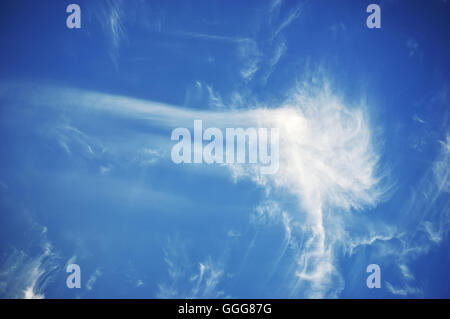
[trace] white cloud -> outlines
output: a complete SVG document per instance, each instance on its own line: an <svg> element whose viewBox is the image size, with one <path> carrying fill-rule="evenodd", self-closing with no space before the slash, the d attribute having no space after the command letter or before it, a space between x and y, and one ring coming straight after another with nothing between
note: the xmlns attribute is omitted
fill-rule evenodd
<svg viewBox="0 0 450 319"><path fill-rule="evenodd" d="M94 142L89 136L80 130L68 124L63 124L55 127L52 131L52 133L58 141L58 143L62 148L68 155L72 155L75 149L78 153L88 158L94 158L99 156L102 151L103 147L99 144Z"/></svg>
<svg viewBox="0 0 450 319"><path fill-rule="evenodd" d="M276 68L276 67L281 59L285 54L287 50L287 45L285 40L283 37L279 37L280 41L279 39L274 46L272 54L270 58L268 59L267 64L267 69L263 77L263 82L266 83L268 79L272 74Z"/></svg>
<svg viewBox="0 0 450 319"><path fill-rule="evenodd" d="M287 49L286 41L283 38L275 48L274 54L270 61L270 67L272 68L276 66L281 58L285 53Z"/></svg>
<svg viewBox="0 0 450 319"><path fill-rule="evenodd" d="M147 166L155 164L161 157L163 152L159 149L145 148L141 148L138 152L134 160L138 165L143 166Z"/></svg>
<svg viewBox="0 0 450 319"><path fill-rule="evenodd" d="M24 293L24 299L44 299L44 297L43 295L35 294L34 291L34 284L33 284L27 288Z"/></svg>
<svg viewBox="0 0 450 319"><path fill-rule="evenodd" d="M284 20L282 20L280 24L278 26L273 33L272 38L275 38L281 32L286 28L294 21L300 16L303 10L302 6L298 6L298 7L291 11Z"/></svg>
<svg viewBox="0 0 450 319"><path fill-rule="evenodd" d="M364 104L350 103L337 95L326 81L315 81L311 84L303 84L291 92L287 100L276 108L264 108L253 105L251 110L199 111L125 97L64 88L34 88L31 94L19 94L26 86L7 85L3 93L29 97L31 103L52 107L65 107L64 101L76 101L78 109L86 108L128 118L145 119L162 128L191 127L194 119L201 119L218 128L245 126L280 127L280 168L277 174L261 176L255 167L240 165L226 166L235 179L249 178L265 190L268 197L266 203L256 210L254 218L269 221L274 220L284 226L286 237L282 249L290 246L301 247L293 263L295 267L291 277L291 296L317 297L324 296L335 296L343 286L342 279L335 265L337 247L344 247L345 252L354 253L356 247L371 245L382 245L384 253L400 256L399 263L407 267L410 260L419 254L425 253L433 242L438 243L448 228L448 201L444 203L437 224L421 217L422 223L419 234L427 234L428 243L415 242L402 229L372 222L365 226L367 232L361 236L349 239L347 229L353 218L361 218L361 224L365 225L364 215L357 214L358 210L374 207L385 198L388 184L382 179L387 173L380 169L378 145ZM415 193L424 194L423 201L418 195L405 205L405 214L414 221L421 206L425 214L431 210L423 205L433 205L438 197L449 190L448 172L449 150L449 136L441 144L441 152ZM180 291L177 285L178 278L188 278L200 274L176 264L173 258L166 258L173 282L161 285L160 296L188 294L189 290ZM291 195L297 202L297 206L286 209L280 205L278 194ZM392 240L399 240L403 243L400 251L391 245ZM409 277L406 272L402 271L406 281ZM211 275L221 272L215 269ZM203 261L204 266L213 266ZM35 93L41 98L34 98Z"/></svg>
<svg viewBox="0 0 450 319"><path fill-rule="evenodd" d="M234 111L227 110L217 111L198 111L124 97L62 88L48 90L44 88L45 94L35 88L33 92L42 98L36 100L43 105L61 107L61 101L67 101L69 96L76 97L78 109L87 108L133 118L144 118L161 127L172 128L181 126L191 127L194 119L201 119L211 126L222 127L254 126L259 127L278 127L280 131L280 168L277 174L268 176L260 176L258 168L240 165L228 166L235 178L249 178L266 189L267 195L272 196L278 191L286 192L295 197L299 206L293 211L287 211L279 214L289 238L294 231L292 228L296 218L303 218L301 231L309 238L305 244L303 251L297 262L299 266L295 272L299 283L310 282L310 296L318 296L326 293L326 287L338 274L333 265L333 251L334 243L341 238L343 230L339 223L332 225L325 225L325 215L333 211L343 210L348 211L374 206L380 199L383 191L378 185L380 178L377 174L379 156L374 147L373 137L364 105L350 105L331 92L328 82L324 81L315 85L304 85L293 91L287 101L276 108L269 108L256 107L250 110ZM177 272L178 268L172 267L170 272ZM332 214L331 218L338 218Z"/></svg>
<svg viewBox="0 0 450 319"><path fill-rule="evenodd" d="M422 124L426 124L426 122L416 114L414 114L413 119L415 122Z"/></svg>
<svg viewBox="0 0 450 319"><path fill-rule="evenodd" d="M194 280L194 285L188 298L209 298L222 296L223 292L216 290L218 284L220 280L223 275L223 269L217 264L208 259L206 262L199 262L199 271Z"/></svg>
<svg viewBox="0 0 450 319"><path fill-rule="evenodd" d="M238 231L234 230L230 229L229 231L228 229L227 236L233 238L240 237L243 235Z"/></svg>
<svg viewBox="0 0 450 319"><path fill-rule="evenodd" d="M0 297L5 298L10 298L41 299L45 298L45 291L50 281L52 281L55 273L60 268L59 257L47 239L45 230L46 228L33 223L33 226L41 230L40 232L36 234L40 249L38 253L32 253L24 249L11 248L5 261L0 266Z"/></svg>
<svg viewBox="0 0 450 319"><path fill-rule="evenodd" d="M109 173L111 171L111 167L109 166L100 166L100 170L101 174L105 175Z"/></svg>
<svg viewBox="0 0 450 319"><path fill-rule="evenodd" d="M182 32L177 32L176 35L189 38L200 39L207 41L215 41L228 43L236 46L237 54L241 64L240 73L241 77L246 81L250 81L258 70L262 55L258 47L258 43L254 40L250 38L246 37L225 36L221 35L200 33L194 32L188 32L184 31Z"/></svg>
<svg viewBox="0 0 450 319"><path fill-rule="evenodd" d="M379 252L386 261L384 266L389 266L389 262L400 270L397 286L387 283L385 284L391 293L402 296L421 296L423 292L417 285L414 275L411 270L410 264L420 256L424 255L441 243L443 238L448 235L450 223L450 199L448 195L449 189L444 185L448 185L449 166L448 133L446 142L441 142L440 151L417 185L413 185L413 190L410 199L401 210L402 219L399 223L398 229L387 230L391 237L385 237L386 241L379 243ZM413 231L403 228L404 224L417 226Z"/></svg>
<svg viewBox="0 0 450 319"><path fill-rule="evenodd" d="M385 282L386 286L388 289L392 294L402 296L415 295L422 292L421 291L421 290L407 286L400 288L395 287L389 282Z"/></svg>
<svg viewBox="0 0 450 319"><path fill-rule="evenodd" d="M96 16L98 21L111 41L111 48L109 53L112 60L117 69L118 64L119 50L121 43L126 36L124 22L124 13L123 2L120 0L116 1L109 1L102 3L98 6L93 5L92 9Z"/></svg>
<svg viewBox="0 0 450 319"><path fill-rule="evenodd" d="M270 7L270 11L272 12L278 10L279 10L280 7L282 3L282 0L273 0Z"/></svg>
<svg viewBox="0 0 450 319"><path fill-rule="evenodd" d="M408 266L404 264L400 264L399 267L403 276L407 279L412 280L416 279L415 278Z"/></svg>
<svg viewBox="0 0 450 319"><path fill-rule="evenodd" d="M200 81L195 81L195 85L189 85L186 91L185 105L197 107L201 105L208 105L212 109L219 109L224 108L224 103L221 96L212 86Z"/></svg>
<svg viewBox="0 0 450 319"><path fill-rule="evenodd" d="M224 107L224 104L221 97L212 87L212 86L205 85L208 93L209 101L209 106L214 109L219 109Z"/></svg>
<svg viewBox="0 0 450 319"><path fill-rule="evenodd" d="M434 175L435 182L438 188L438 192L446 192L446 193L450 192L450 131L446 133L446 137L444 141L439 141L441 146L441 150L439 155L434 163L432 168Z"/></svg>
<svg viewBox="0 0 450 319"><path fill-rule="evenodd" d="M327 83L323 82L321 86L315 88L306 86L299 88L283 105L276 109L260 109L255 112L261 126L280 127L280 167L278 173L274 175L260 176L255 169L244 167L230 167L237 178L248 177L268 190L269 198L276 198L277 190L293 195L298 201L298 208L283 211L274 201L256 209L255 219L277 218L282 221L289 242L299 238L298 233L308 237L296 262L298 266L295 272L298 280L293 286L292 297L299 293L311 297L320 297L333 295L336 291L332 282L339 286L340 276L334 265L334 246L344 244L345 231L339 211L349 211L375 206L382 198L384 191L378 166L378 155L364 105L349 105L332 93ZM328 221L337 220L334 224ZM302 223L294 223L300 219Z"/></svg>
<svg viewBox="0 0 450 319"><path fill-rule="evenodd" d="M92 273L88 280L86 284L86 287L88 290L92 290L95 283L99 277L103 274L100 270L101 269L96 269L93 274Z"/></svg>
<svg viewBox="0 0 450 319"><path fill-rule="evenodd" d="M224 268L220 263L216 262L210 257L203 261L193 264L185 253L186 246L178 239L169 239L168 243L164 251L165 257L165 261L167 265L170 279L168 283L160 283L158 286L159 290L157 294L157 298L221 298L225 296L225 292L219 289L219 285L224 276Z"/></svg>
<svg viewBox="0 0 450 319"><path fill-rule="evenodd" d="M249 81L253 78L256 72L258 71L261 60L262 55L260 51L256 42L252 40L244 41L239 43L238 50L238 54L241 60L242 60L243 66L240 72L241 75L244 80Z"/></svg>
<svg viewBox="0 0 450 319"><path fill-rule="evenodd" d="M408 50L408 55L411 57L415 55L419 52L419 45L417 41L411 38L407 40L406 45L406 46Z"/></svg>

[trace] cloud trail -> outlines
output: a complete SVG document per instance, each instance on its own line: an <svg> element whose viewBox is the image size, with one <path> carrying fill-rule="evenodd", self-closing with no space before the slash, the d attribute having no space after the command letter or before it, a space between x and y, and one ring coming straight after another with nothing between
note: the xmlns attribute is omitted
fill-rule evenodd
<svg viewBox="0 0 450 319"><path fill-rule="evenodd" d="M4 99L12 95L25 96L36 106L46 106L69 112L78 112L82 109L103 113L111 113L121 117L145 119L150 124L168 130L178 127L191 127L194 119L202 119L207 125L221 128L242 126L275 127L280 128L280 167L278 173L270 176L261 175L257 166L233 165L227 167L236 179L248 178L265 189L269 199L277 200L277 192L286 192L296 199L298 208L279 214L286 229L288 241L284 243L283 252L289 243L297 240L299 232L307 239L298 253L291 288L291 296L297 296L301 290L309 297L320 297L333 296L337 291L334 287L330 290L331 282L341 282L339 271L335 267L335 249L344 244L345 234L344 221L340 214L374 206L380 201L385 190L380 185L381 178L378 165L379 158L364 105L350 105L334 94L325 80L316 85L304 85L293 90L287 100L276 108L257 107L247 110L200 111L126 97L59 87L29 87L10 85L5 91ZM27 90L27 95L16 91Z"/></svg>

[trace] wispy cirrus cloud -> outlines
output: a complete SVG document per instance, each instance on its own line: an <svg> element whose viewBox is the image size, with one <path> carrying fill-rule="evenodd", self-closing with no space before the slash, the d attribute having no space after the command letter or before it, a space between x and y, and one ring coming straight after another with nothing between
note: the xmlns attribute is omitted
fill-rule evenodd
<svg viewBox="0 0 450 319"><path fill-rule="evenodd" d="M8 256L0 265L0 297L12 299L41 299L45 298L45 292L48 285L54 278L56 274L61 268L61 262L60 257L47 238L46 233L46 228L32 222L30 233L34 233L36 236L35 240L39 243L37 251L26 248L21 248L12 246L9 250Z"/></svg>
<svg viewBox="0 0 450 319"><path fill-rule="evenodd" d="M106 35L110 40L111 46L109 54L116 68L118 67L119 49L122 42L126 37L125 27L124 20L124 10L123 6L124 4L122 0L115 1L109 1L90 7L94 13L98 21L102 27Z"/></svg>
<svg viewBox="0 0 450 319"><path fill-rule="evenodd" d="M272 272L276 272L279 264L291 247L296 249L290 262L293 266L284 284L289 288L289 297L333 297L339 294L344 285L337 261L339 251L353 254L363 247L380 247L377 251L385 256L393 255L401 266L399 272L404 278L404 287L410 287L417 290L404 289L397 283L391 283L393 291L420 291L409 282L414 276L408 265L414 259L439 243L448 230L448 201L436 201L448 191L449 138L440 141L441 151L416 191L422 198L415 196L405 208L407 218L422 222L417 234L406 234L403 228L383 223L365 223L365 217L357 211L372 209L385 200L391 185L386 176L390 172L379 164L381 153L378 142L379 136L373 131L365 104L358 101L349 102L335 93L325 76L322 81L304 82L292 90L285 101L276 107L271 108L252 106L250 110L237 110L225 109L210 111L201 111L125 97L65 88L33 88L33 94L19 94L26 86L6 86L3 91L2 98L11 100L11 94L29 99L29 104L37 103L41 106L65 108L64 101L69 101L66 110L75 103L77 112L83 109L126 118L144 119L166 131L179 126L191 127L193 119L202 119L215 127L240 126L278 127L280 131L280 168L277 174L269 176L261 176L256 166L225 166L235 180L249 179L264 190L267 197L261 207L256 209L254 220L264 220L282 225L285 233L279 256L273 261ZM168 255L166 259L172 281L160 285L160 296L206 296L202 291L210 296L221 292L213 289L223 274L223 269L212 262L204 261L193 263L186 269L173 258ZM366 230L359 236L349 236L349 227L355 223L351 219L358 219ZM421 206L424 212L439 211L438 223L417 214ZM289 194L297 203L284 208L283 198ZM445 205L436 210L425 207L436 204ZM399 251L392 241L403 242ZM162 143L158 145L163 153L167 143ZM423 234L429 238L423 241Z"/></svg>
<svg viewBox="0 0 450 319"><path fill-rule="evenodd" d="M189 32L182 31L174 33L175 35L197 39L208 41L222 42L227 43L236 47L236 54L240 61L241 66L240 70L240 74L242 78L246 81L250 81L258 70L262 55L259 49L257 41L251 38L247 37L226 36L222 35L200 33L196 32Z"/></svg>
<svg viewBox="0 0 450 319"><path fill-rule="evenodd" d="M277 202L277 192L286 192L297 201L296 207L282 210L277 216L287 232L283 250L300 238L307 238L293 263L297 264L291 275L291 296L305 295L310 297L331 296L338 290L330 283L339 281L340 276L334 261L335 250L346 237L339 210L348 212L374 206L381 200L384 192L378 168L379 159L370 125L363 105L351 105L335 94L328 82L324 80L316 84L303 84L291 91L289 98L278 107L268 108L255 106L250 110L199 111L129 98L79 90L65 89L44 89L40 98L31 100L50 107L62 107L61 101L77 101L78 110L85 108L126 117L145 119L162 128L168 129L181 126L190 127L194 119L202 119L212 126L219 127L253 126L258 127L276 127L280 129L280 168L277 174L262 177L257 166L236 165L227 167L235 179L249 179L266 190L268 199ZM216 271L207 272L207 263L202 263L206 272L213 277ZM165 287L165 291L175 293L175 287ZM173 267L172 273L176 274L180 269Z"/></svg>
<svg viewBox="0 0 450 319"><path fill-rule="evenodd" d="M285 16L274 30L272 35L272 39L278 36L283 30L293 23L296 19L300 17L303 11L303 7L302 6L298 6L288 13L286 17Z"/></svg>
<svg viewBox="0 0 450 319"><path fill-rule="evenodd" d="M88 290L92 290L94 286L94 285L99 277L102 276L103 273L102 272L100 269L96 269L92 275L91 273L91 275L87 281L86 286L86 287Z"/></svg>
<svg viewBox="0 0 450 319"><path fill-rule="evenodd" d="M411 194L408 201L402 207L400 212L402 217L398 226L385 229L386 237L372 237L371 241L366 243L360 242L357 246L364 244L376 248L372 258L388 258L392 263L385 262L385 266L398 274L395 283L387 281L385 283L388 290L394 295L406 297L408 296L423 297L425 288L420 287L416 280L416 274L412 271L410 266L420 257L424 256L437 247L448 234L450 230L450 224L449 169L450 165L449 132L444 139L439 141L440 149L437 155L423 175L418 184L412 186ZM405 225L415 225L415 231L408 231Z"/></svg>
<svg viewBox="0 0 450 319"><path fill-rule="evenodd" d="M218 287L225 274L223 265L213 261L211 257L201 262L193 263L186 254L186 247L177 239L169 239L166 247L164 251L164 259L167 265L170 279L168 283L162 283L158 284L158 289L157 298L221 298L226 297L225 292Z"/></svg>
<svg viewBox="0 0 450 319"><path fill-rule="evenodd" d="M391 293L395 295L403 296L404 297L410 295L416 295L421 292L420 291L420 290L407 286L402 288L398 288L393 286L390 282L386 282L386 286Z"/></svg>

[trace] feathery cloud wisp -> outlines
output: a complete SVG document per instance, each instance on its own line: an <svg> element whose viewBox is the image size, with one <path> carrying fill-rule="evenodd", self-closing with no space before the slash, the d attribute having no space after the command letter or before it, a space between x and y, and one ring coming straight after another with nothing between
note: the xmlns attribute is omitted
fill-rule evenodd
<svg viewBox="0 0 450 319"><path fill-rule="evenodd" d="M295 198L298 204L296 209L283 211L279 216L287 232L288 244L297 239L299 233L308 238L294 263L298 265L293 274L292 294L297 295L301 286L307 296L317 297L333 295L329 290L330 282L336 279L339 283L339 274L334 263L335 248L342 244L346 234L338 211L351 211L376 205L384 191L379 185L380 179L378 175L378 155L374 145L374 140L364 106L350 105L333 93L326 81L315 87L302 86L293 91L285 103L276 108L256 107L250 110L240 110L200 111L172 106L130 98L80 90L45 88L33 91L40 99L30 97L30 101L43 106L63 108L68 112L77 112L70 107L76 102L78 110L85 108L99 112L111 113L128 118L146 119L154 125L167 129L183 126L191 128L193 119L201 119L214 127L277 127L280 131L280 167L278 173L270 176L260 176L258 166L233 165L228 167L235 178L248 178L264 188L269 198L276 201L278 191L286 192ZM4 91L19 89L13 86ZM158 146L162 151L167 144ZM295 223L300 219L302 223Z"/></svg>

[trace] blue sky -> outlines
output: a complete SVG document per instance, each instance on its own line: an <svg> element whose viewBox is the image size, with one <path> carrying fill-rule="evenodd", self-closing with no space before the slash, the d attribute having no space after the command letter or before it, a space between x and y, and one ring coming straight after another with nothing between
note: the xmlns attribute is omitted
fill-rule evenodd
<svg viewBox="0 0 450 319"><path fill-rule="evenodd" d="M81 6L81 29L66 28L68 1L6 1L0 13L0 270L0 298L449 298L449 250L450 197L449 56L450 4L446 0L422 1L132 1L73 1ZM192 128L194 118L211 127L267 126L280 128L280 166L276 175L260 175L257 165L176 164L171 161L171 131L177 127ZM81 266L82 288L66 288L66 266L72 262ZM366 28L366 7L372 2L381 5L381 29ZM366 287L368 264L381 265L381 289Z"/></svg>

